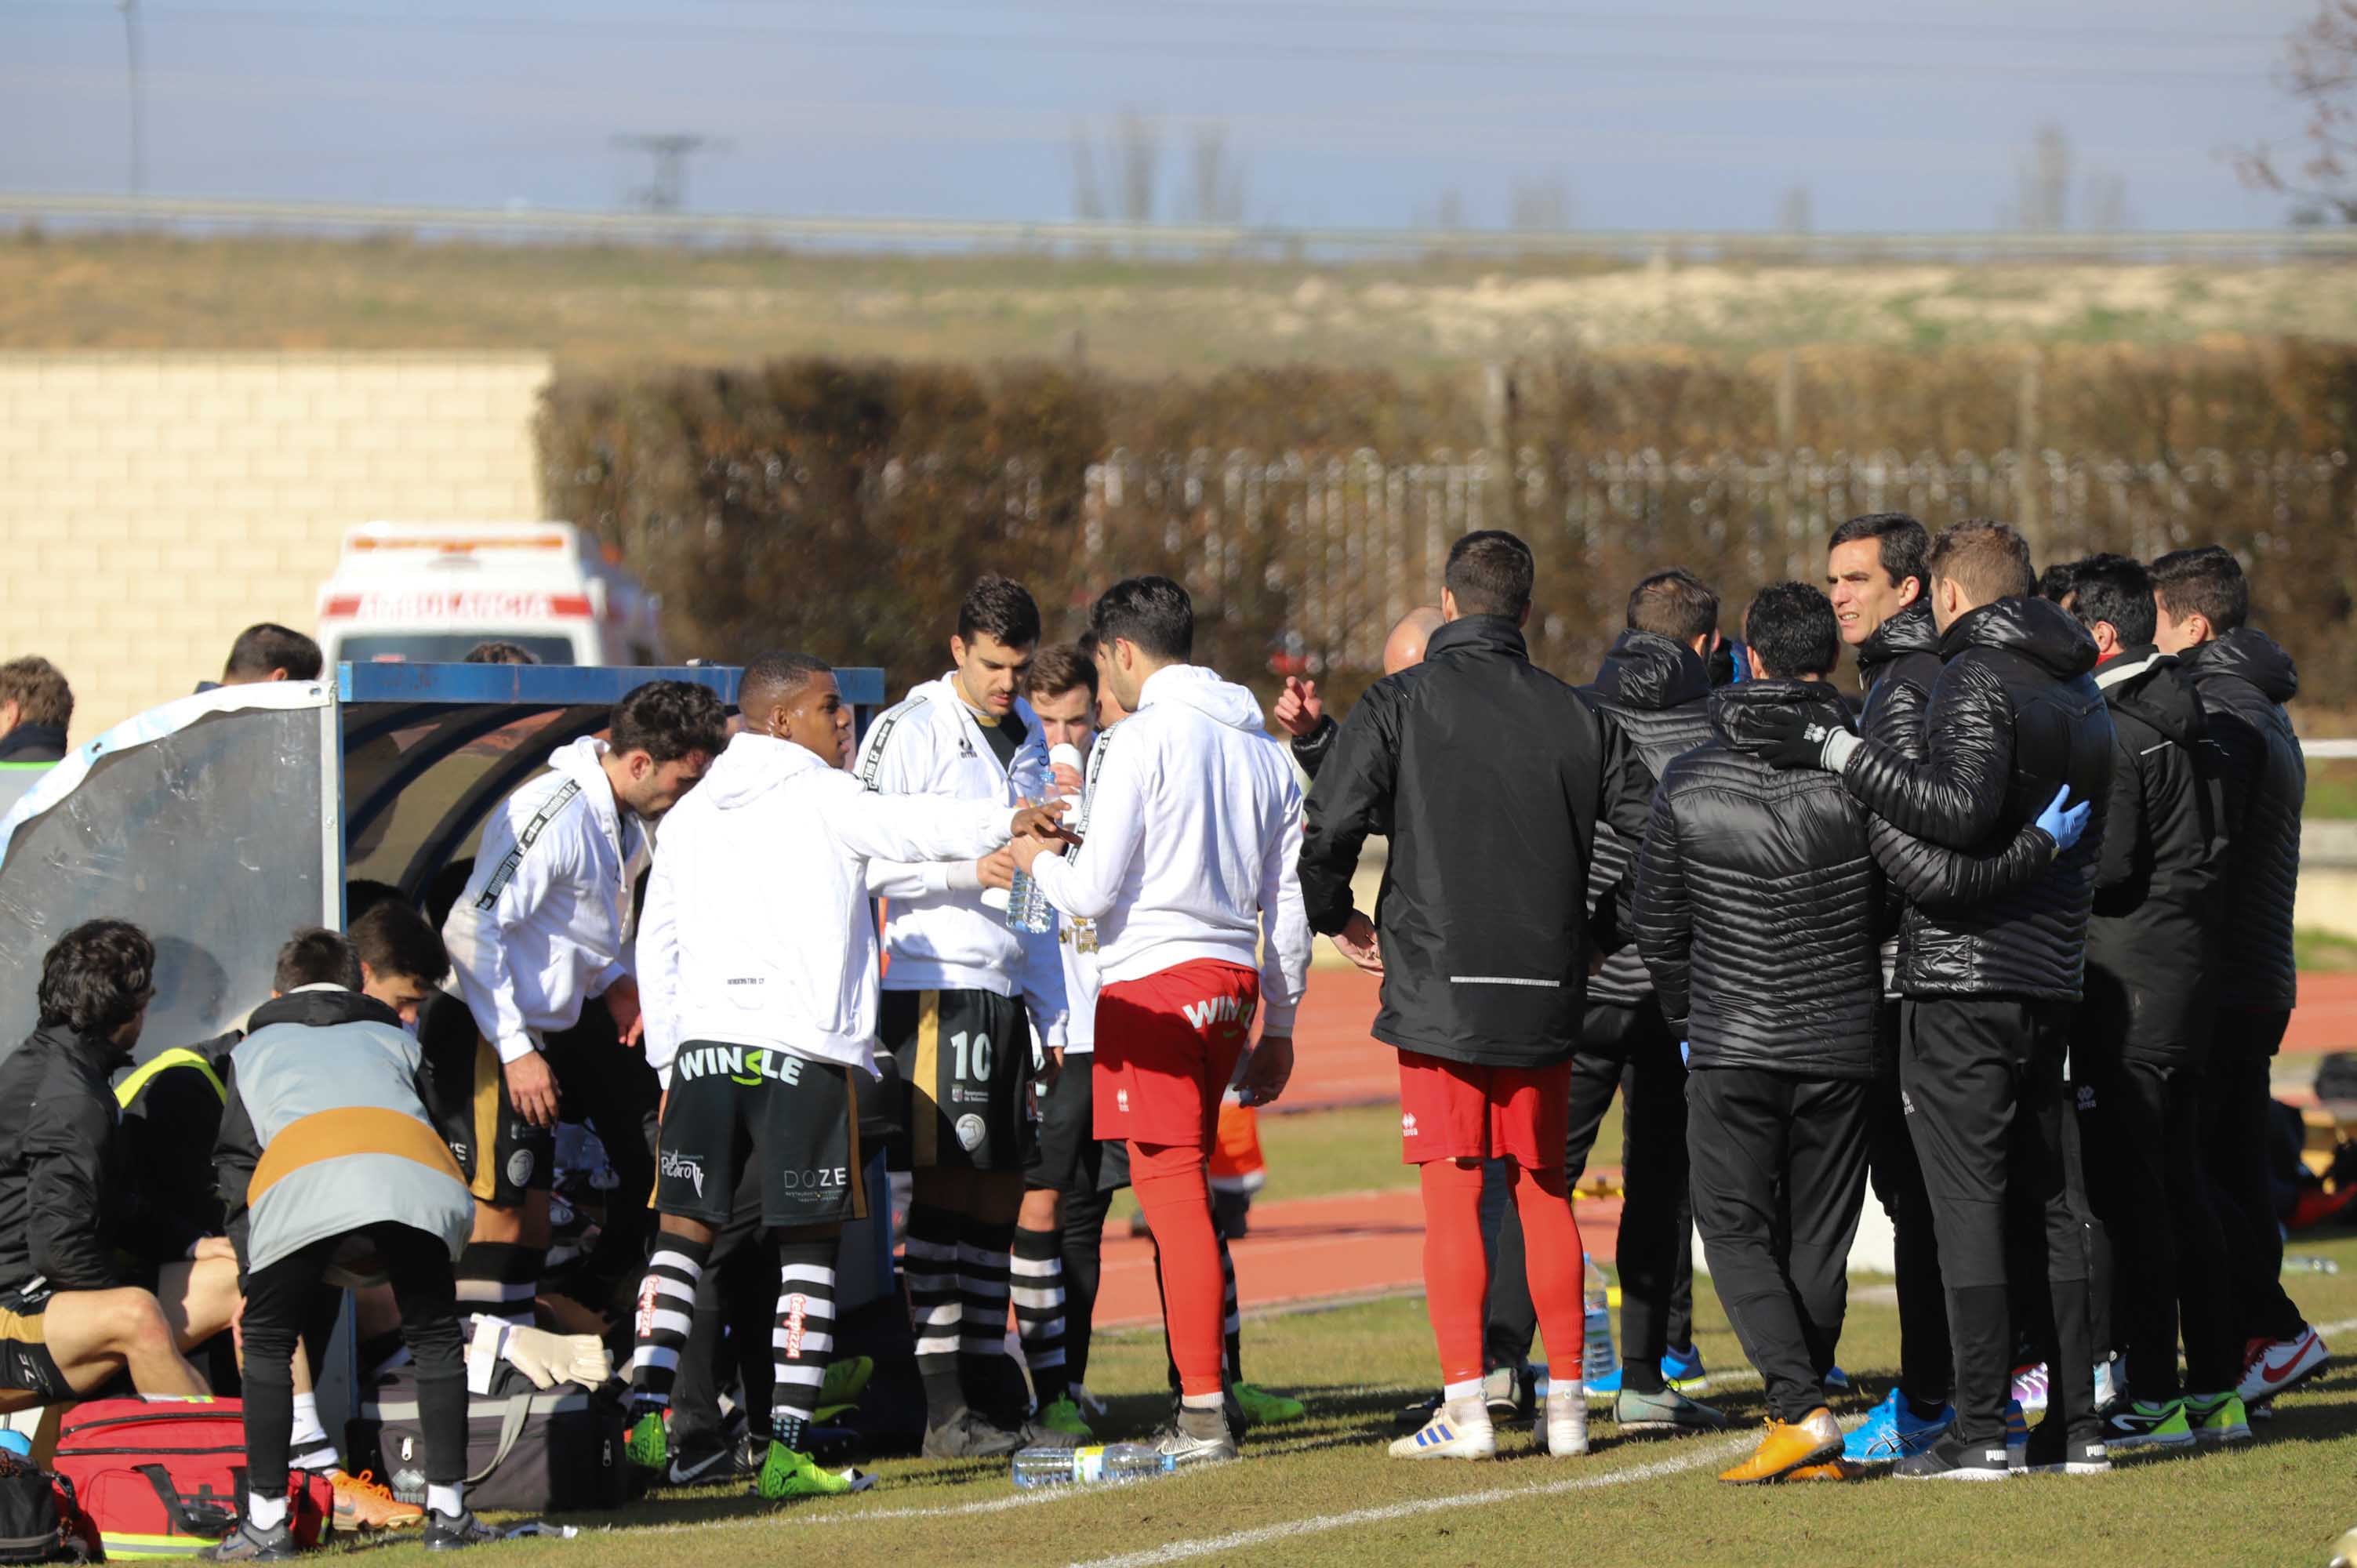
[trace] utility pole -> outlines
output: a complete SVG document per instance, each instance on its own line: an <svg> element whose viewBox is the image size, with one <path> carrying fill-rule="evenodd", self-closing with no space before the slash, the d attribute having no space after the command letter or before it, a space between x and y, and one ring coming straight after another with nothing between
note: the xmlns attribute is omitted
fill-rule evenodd
<svg viewBox="0 0 2357 1568"><path fill-rule="evenodd" d="M142 48L137 0L117 0L118 9L124 19L129 111L130 145L130 190L134 196L144 195L145 185L143 113L143 72Z"/></svg>
<svg viewBox="0 0 2357 1568"><path fill-rule="evenodd" d="M675 133L654 134L617 134L612 141L617 148L650 154L653 163L649 183L628 193L632 204L649 212L667 213L680 211L684 204L687 158L696 152L726 145L700 134Z"/></svg>

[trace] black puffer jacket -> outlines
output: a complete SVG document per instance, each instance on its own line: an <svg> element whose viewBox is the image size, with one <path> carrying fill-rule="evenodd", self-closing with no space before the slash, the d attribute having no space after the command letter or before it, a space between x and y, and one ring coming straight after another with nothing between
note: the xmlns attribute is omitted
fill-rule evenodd
<svg viewBox="0 0 2357 1568"><path fill-rule="evenodd" d="M1924 724L1926 757L1915 761L1889 746L1864 744L1849 758L1843 773L1849 790L1898 834L1924 842L1918 852L1892 848L1883 860L1912 900L1906 915L1897 988L1905 996L1994 994L2077 1002L2083 993L2087 925L2110 782L2113 735L2104 699L2089 674L2097 656L2092 638L2069 614L2049 601L2008 596L1961 616L1943 636L1943 666ZM1995 865L2066 782L2073 800L2093 802L2084 837L2029 884L1972 903L1929 908L1897 864L1906 854L1944 846Z"/></svg>
<svg viewBox="0 0 2357 1568"><path fill-rule="evenodd" d="M1943 667L1940 636L1927 603L1920 599L1884 621L1856 650L1859 674L1867 694L1859 728L1865 737L1918 761L1924 756L1923 728L1932 690Z"/></svg>
<svg viewBox="0 0 2357 1568"><path fill-rule="evenodd" d="M130 1057L103 1039L81 1039L63 1027L39 1027L0 1065L0 1291L17 1288L38 1276L61 1290L105 1289L126 1282L116 1251L133 1196L124 1179L116 1101L109 1080Z"/></svg>
<svg viewBox="0 0 2357 1568"><path fill-rule="evenodd" d="M2176 660L2147 645L2124 650L2094 672L2115 724L2114 772L2089 932L2086 997L2075 1025L2080 1042L2115 1059L2121 1054L2179 1066L2200 1065L2210 1036L2223 845L2216 783L2202 762L2203 721L2197 696Z"/></svg>
<svg viewBox="0 0 2357 1568"><path fill-rule="evenodd" d="M1654 633L1624 630L1604 660L1593 682L1577 690L1590 706L1614 719L1656 779L1674 758L1712 738L1709 671L1701 657L1675 639ZM1642 959L1633 948L1616 951L1587 984L1588 1001L1630 1007L1651 1002L1655 988ZM1636 854L1636 843L1599 822L1589 867L1587 902L1591 916L1631 873Z"/></svg>
<svg viewBox="0 0 2357 1568"><path fill-rule="evenodd" d="M1847 727L1846 713L1835 690L1820 682L1779 679L1724 686L1707 703L1714 739L1670 762L1656 790L1638 865L1634 935L1667 1017L1690 1043L1692 1069L1753 1067L1818 1078L1871 1077L1883 982L1879 959L1884 887L1869 843L1867 813L1831 775L1810 769L1781 772L1748 749L1749 727L1764 710L1800 708L1826 725Z"/></svg>
<svg viewBox="0 0 2357 1568"><path fill-rule="evenodd" d="M2306 780L2304 756L2283 704L2298 693L2298 672L2289 656L2266 633L2244 626L2180 656L2200 698L2222 776L2229 861L2224 883L2221 957L2216 998L2222 1004L2287 1011L2295 1005L2297 984L2292 933Z"/></svg>
<svg viewBox="0 0 2357 1568"><path fill-rule="evenodd" d="M1653 780L1614 722L1589 710L1571 687L1531 664L1520 628L1502 618L1473 616L1448 623L1431 635L1424 662L1377 682L1349 712L1309 795L1298 875L1309 925L1321 933L1340 931L1354 908L1350 880L1368 833L1388 832L1391 850L1374 917L1385 971L1374 1037L1405 1049L1478 1064L1541 1067L1566 1059L1577 1041L1587 982L1584 888L1597 822L1607 818L1632 839L1641 836Z"/></svg>
<svg viewBox="0 0 2357 1568"><path fill-rule="evenodd" d="M1308 736L1293 738L1290 742L1291 755L1308 779L1314 783L1330 750L1340 725L1329 715L1321 714L1319 722Z"/></svg>

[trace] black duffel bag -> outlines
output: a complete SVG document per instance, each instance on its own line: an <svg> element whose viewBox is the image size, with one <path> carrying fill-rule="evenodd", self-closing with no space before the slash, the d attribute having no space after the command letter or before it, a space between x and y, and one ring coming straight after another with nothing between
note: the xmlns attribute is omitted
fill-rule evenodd
<svg viewBox="0 0 2357 1568"><path fill-rule="evenodd" d="M562 1382L543 1391L511 1364L500 1362L489 1392L470 1395L466 1496L469 1509L532 1513L611 1509L628 1500L631 1477L625 1455L623 1417L612 1403L578 1383ZM425 1503L425 1447L414 1364L393 1370L363 1402L347 1434L354 1467L371 1467L402 1502Z"/></svg>

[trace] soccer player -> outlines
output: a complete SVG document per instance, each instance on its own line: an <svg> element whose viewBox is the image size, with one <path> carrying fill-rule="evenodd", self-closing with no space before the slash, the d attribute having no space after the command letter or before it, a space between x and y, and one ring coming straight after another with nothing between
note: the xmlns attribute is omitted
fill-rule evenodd
<svg viewBox="0 0 2357 1568"><path fill-rule="evenodd" d="M928 1412L924 1455L937 1458L992 1457L1066 1435L1072 1421L1028 1424L1020 1411L994 1410L987 1372L1004 1358L1011 1265L1026 1169L1037 1151L1030 1110L1035 1029L1043 1069L1052 1071L1065 1047L1065 988L1054 933L1028 936L1008 928L1003 897L1013 880L1014 857L1005 849L968 863L909 865L877 858L867 863L868 891L885 901L880 1040L892 1058L913 1175L905 1260ZM1038 720L1020 693L1041 630L1038 606L1021 584L989 575L967 591L949 646L952 671L916 688L870 725L856 770L869 791L1019 805L1049 793L1048 759ZM1044 1232L1025 1240L1026 1281L1037 1280Z"/></svg>
<svg viewBox="0 0 2357 1568"><path fill-rule="evenodd" d="M1275 1099L1291 1073L1293 1017L1306 983L1308 942L1295 868L1301 831L1301 797L1285 753L1265 732L1253 694L1190 663L1195 617L1186 590L1168 578L1148 575L1115 583L1092 607L1106 683L1133 716L1097 739L1088 797L1086 842L1066 859L1028 838L1016 842L1017 861L1064 916L1095 921L1103 983L1096 1009L1094 1114L1097 1134L1128 1142L1132 1182L1156 1238L1168 1335L1181 1380L1181 1407L1157 1443L1173 1464L1187 1466L1238 1457L1225 1410L1221 1270L1206 1173L1221 1101L1259 1014L1265 1028L1241 1087L1260 1103Z"/></svg>
<svg viewBox="0 0 2357 1568"><path fill-rule="evenodd" d="M866 1213L853 1073L874 1076L877 995L876 935L868 907L867 862L969 862L1002 847L1011 832L1054 833L1054 811L994 801L871 793L838 766L853 721L829 665L803 654L767 654L746 667L738 700L747 727L729 741L703 785L665 822L639 942L651 1062L665 1082L656 1200L661 1232L639 1295L632 1373L631 1459L651 1470L666 1468L669 1450L662 1415L690 1328L696 1288L714 1240L748 1169L758 1176L763 1222L776 1238L781 1281L772 1334L774 1383L768 1448L755 1487L765 1499L845 1493L857 1481L817 1467L804 1442L834 1346L834 1261L842 1222Z"/></svg>
<svg viewBox="0 0 2357 1568"><path fill-rule="evenodd" d="M1587 971L1586 889L1596 822L1607 816L1631 843L1641 839L1652 779L1616 725L1529 660L1522 628L1529 614L1535 564L1526 545L1503 531L1479 531L1459 538L1447 560L1440 628L1419 664L1377 682L1344 720L1312 795L1299 868L1308 919L1354 961L1384 976L1374 1036L1401 1050L1403 1159L1418 1166L1425 1202L1427 1301L1443 1368L1444 1404L1421 1431L1392 1445L1396 1457L1487 1457L1497 1450L1482 1380L1487 1264L1479 1213L1484 1161L1507 1157L1528 1248L1530 1286L1551 1362L1567 1371L1549 1395L1539 1426L1548 1451L1565 1456L1587 1452L1585 1397L1576 1374L1583 1348L1582 1247L1566 1181L1570 1057L1577 1039ZM1352 905L1351 880L1365 836L1380 830L1392 835L1380 927Z"/></svg>
<svg viewBox="0 0 2357 1568"><path fill-rule="evenodd" d="M689 682L654 682L636 688L614 707L607 741L587 736L555 752L548 772L522 785L487 822L472 873L442 929L465 1010L431 1005L421 1025L432 1111L481 1206L476 1235L458 1264L458 1300L468 1308L530 1325L549 1242L554 1126L565 1116L595 1123L622 1184L609 1197L609 1227L593 1263L616 1283L637 1263L654 1165L646 1125L657 1091L640 1050L640 1000L627 954L633 885L647 854L647 822L669 811L697 781L726 739L726 711L711 690Z"/></svg>

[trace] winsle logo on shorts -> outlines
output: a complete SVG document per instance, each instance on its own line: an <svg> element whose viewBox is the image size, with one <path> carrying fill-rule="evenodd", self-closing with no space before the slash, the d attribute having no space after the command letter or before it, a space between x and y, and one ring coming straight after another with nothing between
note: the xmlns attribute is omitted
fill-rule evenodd
<svg viewBox="0 0 2357 1568"><path fill-rule="evenodd" d="M1223 995L1184 1005L1182 1011L1192 1027L1200 1030L1214 1023L1236 1023L1248 1026L1254 1012L1252 1001Z"/></svg>
<svg viewBox="0 0 2357 1568"><path fill-rule="evenodd" d="M1419 1131L1415 1114L1411 1112L1404 1112L1401 1119L1402 1126L1402 1133L1404 1137L1412 1137L1419 1135Z"/></svg>

